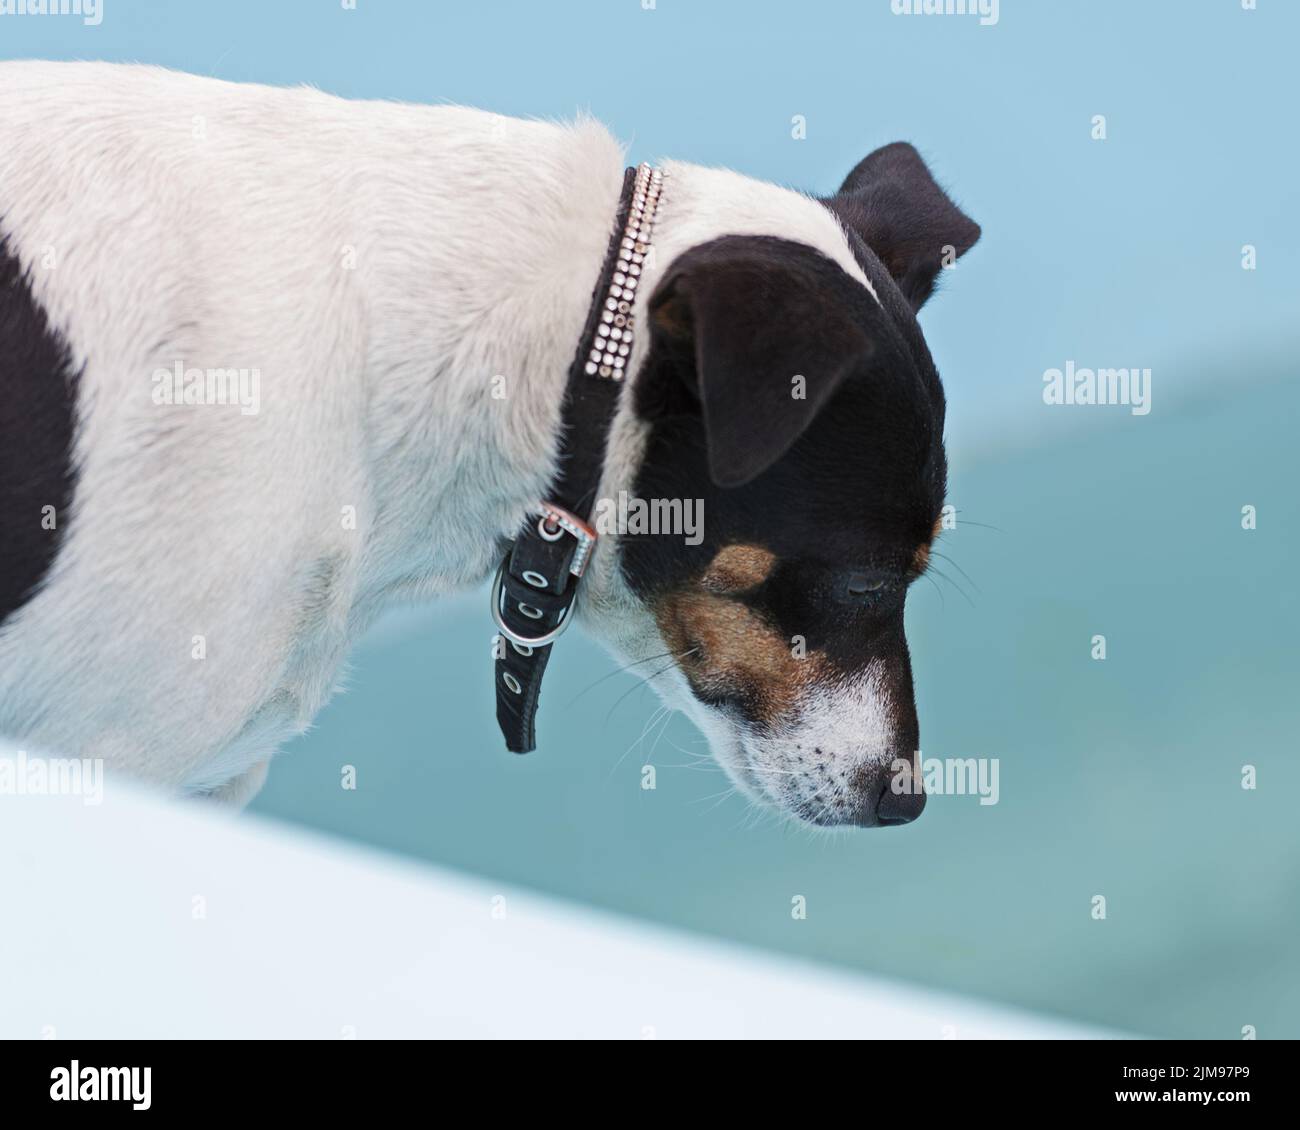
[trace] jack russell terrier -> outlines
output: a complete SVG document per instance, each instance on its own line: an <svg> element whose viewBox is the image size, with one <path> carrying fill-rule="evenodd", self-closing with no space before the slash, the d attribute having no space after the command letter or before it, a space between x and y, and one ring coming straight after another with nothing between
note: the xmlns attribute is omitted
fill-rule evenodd
<svg viewBox="0 0 1300 1130"><path fill-rule="evenodd" d="M907 586L924 571L945 498L944 392L915 316L944 268L975 244L980 229L947 198L911 145L892 144L867 155L832 196L820 199L722 170L675 162L625 171L622 147L592 119L567 125L515 120L472 109L345 101L314 90L238 85L139 65L0 63L0 688L0 735L182 792L244 803L259 789L276 748L305 729L336 687L351 643L385 606L481 585L495 575L497 711L510 749L531 749L541 668L571 613L620 657L653 672L652 685L706 734L715 757L743 792L817 824L891 825L914 819L925 796L896 782L917 755L918 731L903 614ZM695 536L594 530L598 501L688 499L705 520Z"/></svg>

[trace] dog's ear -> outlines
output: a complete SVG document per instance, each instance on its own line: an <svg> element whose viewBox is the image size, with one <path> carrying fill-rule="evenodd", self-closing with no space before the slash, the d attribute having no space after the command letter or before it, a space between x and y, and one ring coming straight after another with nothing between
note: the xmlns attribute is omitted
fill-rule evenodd
<svg viewBox="0 0 1300 1130"><path fill-rule="evenodd" d="M702 412L711 479L721 487L743 486L767 469L793 445L844 380L871 357L874 345L867 330L876 305L866 288L813 248L774 237L728 236L695 247L674 261L648 303L652 337L651 363L638 388L638 410L647 418L687 411Z"/></svg>
<svg viewBox="0 0 1300 1130"><path fill-rule="evenodd" d="M920 155L910 144L900 142L881 147L862 160L849 174L836 195L823 201L879 258L913 308L918 311L932 293L939 270L969 250L981 236L980 227L964 214L936 183Z"/></svg>

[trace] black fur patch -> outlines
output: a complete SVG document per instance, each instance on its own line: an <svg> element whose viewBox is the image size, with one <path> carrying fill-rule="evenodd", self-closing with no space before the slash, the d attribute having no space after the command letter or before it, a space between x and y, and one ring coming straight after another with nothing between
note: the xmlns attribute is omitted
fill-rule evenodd
<svg viewBox="0 0 1300 1130"><path fill-rule="evenodd" d="M76 379L67 345L51 328L45 313L33 295L19 263L0 236L0 626L36 592L51 567L67 525L74 484L72 461Z"/></svg>
<svg viewBox="0 0 1300 1130"><path fill-rule="evenodd" d="M903 605L915 549L929 540L946 492L943 391L910 304L878 259L859 239L855 248L881 301L876 304L860 283L808 245L770 237L730 236L693 249L674 261L651 301L652 345L635 391L638 413L652 424L635 494L643 498L697 498L703 501L703 542L695 547L674 536L623 537L623 568L632 588L647 599L691 583L726 544L762 546L777 557L772 572L756 589L737 595L787 640L799 635L847 675L875 659L883 667L900 735L916 732L909 659L903 632ZM791 377L797 373L808 378L807 400L791 398ZM730 445L740 448L740 472L735 473ZM710 452L720 436L726 450ZM724 430L715 413L728 413Z"/></svg>

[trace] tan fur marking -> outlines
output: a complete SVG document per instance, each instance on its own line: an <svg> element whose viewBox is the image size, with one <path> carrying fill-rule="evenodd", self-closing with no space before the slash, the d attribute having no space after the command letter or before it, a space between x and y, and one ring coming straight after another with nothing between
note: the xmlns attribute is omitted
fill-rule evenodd
<svg viewBox="0 0 1300 1130"><path fill-rule="evenodd" d="M758 720L770 724L788 714L804 689L832 674L828 662L818 652L796 657L793 641L784 638L758 614L735 599L698 589L682 589L658 599L653 609L662 635L692 685L704 693L737 692L752 696ZM752 578L757 575L752 569L735 575ZM751 566L760 563L756 557L743 559Z"/></svg>
<svg viewBox="0 0 1300 1130"><path fill-rule="evenodd" d="M938 538L942 530L942 514L936 520L932 529L929 542L921 544L916 550L911 561L912 571L919 576L928 567L933 541Z"/></svg>
<svg viewBox="0 0 1300 1130"><path fill-rule="evenodd" d="M776 562L775 556L768 550L758 546L742 544L734 544L725 547L717 554L700 579L700 586L708 592L717 593L736 592L755 587L763 582L770 574Z"/></svg>

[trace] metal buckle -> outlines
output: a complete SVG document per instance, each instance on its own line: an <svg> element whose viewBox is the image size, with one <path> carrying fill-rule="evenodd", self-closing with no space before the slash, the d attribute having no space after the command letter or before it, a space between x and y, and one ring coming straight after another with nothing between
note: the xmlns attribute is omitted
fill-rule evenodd
<svg viewBox="0 0 1300 1130"><path fill-rule="evenodd" d="M540 506L541 514L537 525L538 535L548 542L557 541L566 532L577 540L578 545L569 566L569 572L575 577L581 577L590 559L592 549L598 538L596 531L588 524L567 510L548 502L542 502Z"/></svg>
<svg viewBox="0 0 1300 1130"><path fill-rule="evenodd" d="M533 637L523 635L515 631L505 622L503 610L504 586L503 581L509 558L508 553L498 568L493 584L490 607L495 623L502 634L515 645L531 649L549 644L559 637L569 626L574 605L570 603L564 610L557 625L549 631L539 636Z"/></svg>
<svg viewBox="0 0 1300 1130"><path fill-rule="evenodd" d="M547 501L539 504L540 516L537 523L537 533L546 541L555 542L567 533L578 542L567 571L575 578L581 578L589 561L598 536L590 525L565 509ZM498 568L493 584L490 607L495 623L502 634L518 647L531 649L549 644L561 635L569 626L574 606L572 602L565 608L557 625L545 634L533 637L522 635L514 630L505 622L503 608L505 571L511 556L508 552ZM531 578L526 576L525 580L534 587L541 587Z"/></svg>

